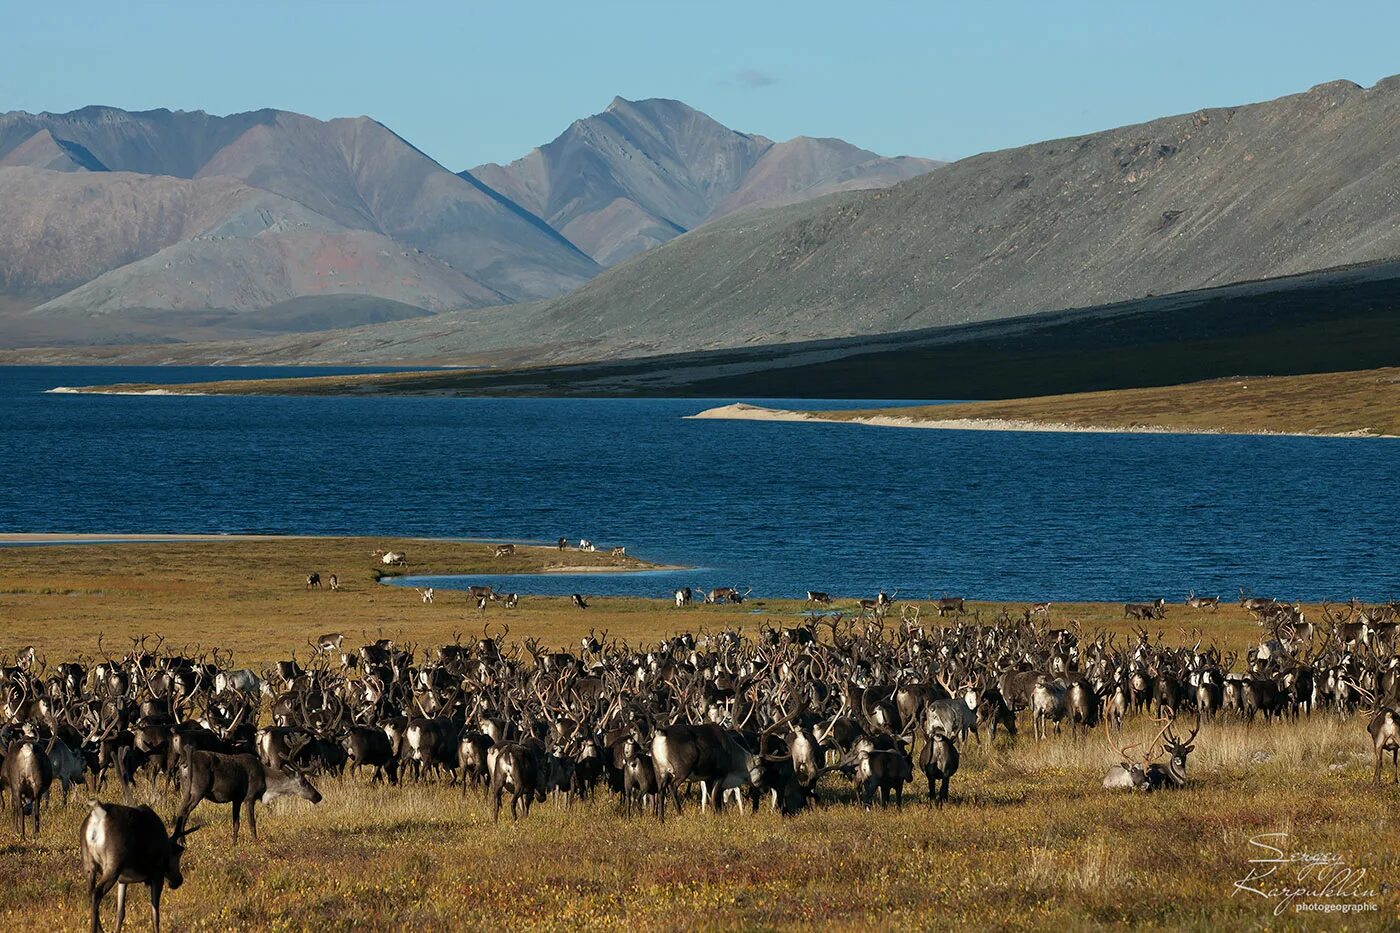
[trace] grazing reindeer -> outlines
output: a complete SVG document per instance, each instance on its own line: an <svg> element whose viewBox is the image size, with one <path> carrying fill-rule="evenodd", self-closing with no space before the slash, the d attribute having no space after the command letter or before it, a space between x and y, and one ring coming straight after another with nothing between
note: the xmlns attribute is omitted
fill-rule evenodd
<svg viewBox="0 0 1400 933"><path fill-rule="evenodd" d="M570 595L572 604L575 608L582 609L586 609L590 607L584 596L578 593L574 593Z"/></svg>
<svg viewBox="0 0 1400 933"><path fill-rule="evenodd" d="M1221 596L1210 597L1196 596L1192 590L1186 600L1186 605L1190 608L1198 610L1208 609L1212 612L1218 612Z"/></svg>
<svg viewBox="0 0 1400 933"><path fill-rule="evenodd" d="M723 603L742 604L752 590L751 586L743 593L739 592L737 587L717 587L709 591L704 598L704 602L711 605Z"/></svg>
<svg viewBox="0 0 1400 933"><path fill-rule="evenodd" d="M806 597L808 604L829 606L832 602L832 598L828 593L820 591L806 591Z"/></svg>
<svg viewBox="0 0 1400 933"><path fill-rule="evenodd" d="M626 557L626 546L619 546L611 549L610 556L615 558Z"/></svg>
<svg viewBox="0 0 1400 933"><path fill-rule="evenodd" d="M434 588L430 587L421 590L414 588L416 592L420 595L421 599L424 604L432 604L434 601Z"/></svg>
<svg viewBox="0 0 1400 933"><path fill-rule="evenodd" d="M519 593L507 593L501 594L497 597L501 600L505 609L512 610L518 607L519 601Z"/></svg>
<svg viewBox="0 0 1400 933"><path fill-rule="evenodd" d="M676 608L682 608L691 604L693 600L693 591L691 587L687 586L676 590L674 594L674 599Z"/></svg>
<svg viewBox="0 0 1400 933"><path fill-rule="evenodd" d="M25 837L25 817L32 815L34 834L37 840L40 829L40 801L47 794L53 778L53 770L49 755L34 740L18 739L10 742L0 769L0 791L9 790L15 827L22 841Z"/></svg>
<svg viewBox="0 0 1400 933"><path fill-rule="evenodd" d="M329 577L329 588L333 591L338 591L340 587L337 574L332 573Z"/></svg>
<svg viewBox="0 0 1400 933"><path fill-rule="evenodd" d="M497 545L494 550L494 557L499 558L514 555L516 548L515 544L508 543Z"/></svg>
<svg viewBox="0 0 1400 933"><path fill-rule="evenodd" d="M236 844L242 807L246 806L250 832L255 842L257 838L255 806L258 801L266 803L278 797L299 797L315 804L323 798L300 772L288 766L278 769L266 768L254 754L233 755L207 751L190 751L180 766L181 785L186 795L174 821L177 833L183 828L190 814L201 801L207 799L215 803L232 804L232 840Z"/></svg>
<svg viewBox="0 0 1400 933"><path fill-rule="evenodd" d="M1032 604L1029 609L1029 615L1032 617L1040 617L1049 619L1052 603L1048 601L1046 602Z"/></svg>
<svg viewBox="0 0 1400 933"><path fill-rule="evenodd" d="M1165 598L1160 598L1152 603L1129 603L1124 606L1124 618L1144 620L1155 620L1165 618Z"/></svg>
<svg viewBox="0 0 1400 933"><path fill-rule="evenodd" d="M966 615L965 598L961 597L947 597L946 595L934 601L934 607L941 618L949 614Z"/></svg>
<svg viewBox="0 0 1400 933"><path fill-rule="evenodd" d="M580 539L579 546L579 550L582 552L591 552L596 551L596 547L592 541L588 539Z"/></svg>
<svg viewBox="0 0 1400 933"><path fill-rule="evenodd" d="M120 933L124 920L128 884L143 883L149 887L154 931L160 931L160 900L163 887L168 884L171 890L178 889L184 881L180 866L186 838L201 827L192 826L168 835L162 819L147 806L136 808L115 804L105 804L92 798L89 812L80 829L80 844L91 904L91 933L101 933L100 910L102 901L114 885L118 888L116 930Z"/></svg>
<svg viewBox="0 0 1400 933"><path fill-rule="evenodd" d="M567 548L567 537L562 536L557 539L557 550L561 551L565 551Z"/></svg>
<svg viewBox="0 0 1400 933"><path fill-rule="evenodd" d="M311 572L306 579L306 585L308 589L313 588L321 588L321 578L319 572Z"/></svg>

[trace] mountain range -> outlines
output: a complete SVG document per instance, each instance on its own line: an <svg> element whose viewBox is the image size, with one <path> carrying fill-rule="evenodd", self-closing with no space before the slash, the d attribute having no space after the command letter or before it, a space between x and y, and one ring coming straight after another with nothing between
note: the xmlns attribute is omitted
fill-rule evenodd
<svg viewBox="0 0 1400 933"><path fill-rule="evenodd" d="M0 116L0 344L169 342L325 329L548 298L568 292L613 263L723 214L852 188L887 185L939 164L918 159L885 159L837 140L796 139L783 143L735 132L677 101L617 101L603 113L577 122L558 139L513 163L453 174L376 121L364 117L323 121L275 109L229 115L90 107L64 114L11 112Z"/></svg>
<svg viewBox="0 0 1400 933"><path fill-rule="evenodd" d="M767 138L734 131L678 101L659 99L632 102L616 97L604 112L575 122L558 138L508 165L484 164L469 173L541 218L602 265L610 266L712 220L746 208L778 206L845 190L880 188L928 172L942 163L910 157L886 158L838 139L799 137L778 144Z"/></svg>

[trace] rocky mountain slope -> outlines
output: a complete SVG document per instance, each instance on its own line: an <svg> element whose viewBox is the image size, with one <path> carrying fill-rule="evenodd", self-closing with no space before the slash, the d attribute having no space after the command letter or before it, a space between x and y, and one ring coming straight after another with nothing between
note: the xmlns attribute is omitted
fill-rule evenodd
<svg viewBox="0 0 1400 933"><path fill-rule="evenodd" d="M382 125L366 117L325 121L273 109L223 116L162 110L135 112L95 106L64 114L0 114L0 346L238 338L289 328L350 325L553 297L575 288L602 268L569 234L610 261L737 207L808 197L845 186L884 185L924 166L920 160L885 160L839 141L796 140L784 145L738 134L675 102L616 103L608 120L623 126L628 158L663 170L628 173L618 168L613 151L562 144L563 161L535 153L554 175L543 199L505 168L452 174ZM559 220L561 196L604 209L577 208L557 229L539 215L546 210ZM661 226L648 235L626 217ZM589 136L583 120L563 137ZM623 181L633 200L615 195Z"/></svg>
<svg viewBox="0 0 1400 933"><path fill-rule="evenodd" d="M595 356L611 346L632 354L888 332L1012 317L1047 310L1083 307L1400 256L1400 152L1393 143L1400 120L1400 77L1366 89L1341 81L1261 104L1201 111L1107 131L975 156L885 190L842 195L776 210L747 212L718 221L602 274L582 288L533 310L513 336L518 343L546 333L552 345L576 343Z"/></svg>
<svg viewBox="0 0 1400 933"><path fill-rule="evenodd" d="M631 101L618 97L601 113L577 121L556 139L508 165L485 164L469 173L539 216L602 265L611 265L741 208L772 206L816 197L839 190L883 187L929 171L942 163L920 158L885 158L840 140L799 137L783 142L735 131L678 101L662 99Z"/></svg>

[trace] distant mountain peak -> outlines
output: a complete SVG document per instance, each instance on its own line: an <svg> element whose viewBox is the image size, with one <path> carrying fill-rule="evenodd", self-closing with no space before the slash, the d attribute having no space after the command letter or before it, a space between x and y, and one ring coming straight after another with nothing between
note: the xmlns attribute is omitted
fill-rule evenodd
<svg viewBox="0 0 1400 933"><path fill-rule="evenodd" d="M837 138L799 137L777 145L765 136L735 131L682 101L661 97L633 100L616 95L602 112L576 120L555 139L507 165L487 164L472 169L470 174L529 209L603 266L615 264L730 211L795 201L857 187L884 187L941 164L919 159L888 160Z"/></svg>

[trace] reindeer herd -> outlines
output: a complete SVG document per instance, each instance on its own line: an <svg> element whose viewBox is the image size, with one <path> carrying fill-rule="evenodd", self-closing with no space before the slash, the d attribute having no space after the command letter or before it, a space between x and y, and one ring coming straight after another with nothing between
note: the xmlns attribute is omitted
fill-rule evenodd
<svg viewBox="0 0 1400 933"><path fill-rule="evenodd" d="M100 640L97 654L51 665L31 648L0 661L0 795L7 795L16 834L39 836L44 806L84 782L94 796L114 785L125 803L101 802L96 795L80 831L95 930L105 895L117 885L119 925L127 885L147 883L156 924L161 889L178 887L190 820L202 801L231 807L233 845L243 816L257 839L256 806L282 796L318 803L326 780L457 785L482 796L494 820L507 805L513 820L553 797L563 806L604 792L614 795L619 813L663 820L692 800L700 811L767 805L784 814L844 802L901 806L918 772L935 806L948 801L962 746L1016 740L1027 718L1036 742L1067 729L1078 741L1101 728L1114 761L1102 787L1141 793L1189 787L1187 764L1203 721L1364 713L1379 782L1386 753L1400 782L1400 657L1395 651L1397 605L1322 608L1326 625L1305 622L1299 606L1261 599L1248 605L1268 635L1243 655L1196 643L1167 646L1144 626L1123 641L1108 632L1051 626L1048 603L985 620L946 596L934 604L954 622L925 627L916 609L886 623L893 597L882 593L857 615L809 615L793 626L681 634L641 646L591 632L572 651L509 638L508 626L431 647L369 637L357 649L338 632L310 640L304 662L293 656L259 671L218 650L176 649L146 637L114 656ZM1131 717L1150 719L1155 737L1143 746L1114 739ZM132 806L135 791L169 802L172 829L149 807ZM1160 620L1165 602L1129 604ZM740 603L747 594L730 587L711 592ZM847 792L821 778L838 773L851 783Z"/></svg>

